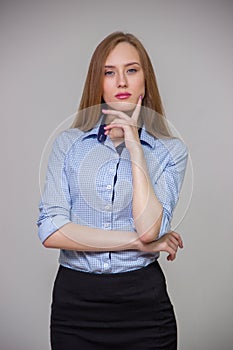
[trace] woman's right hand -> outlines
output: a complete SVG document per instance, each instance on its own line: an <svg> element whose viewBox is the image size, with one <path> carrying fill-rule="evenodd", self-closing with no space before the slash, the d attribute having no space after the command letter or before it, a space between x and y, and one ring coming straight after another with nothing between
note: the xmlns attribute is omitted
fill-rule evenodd
<svg viewBox="0 0 233 350"><path fill-rule="evenodd" d="M153 241L149 243L145 243L139 240L138 243L138 250L146 252L159 252L163 251L168 253L167 260L172 261L176 258L176 253L177 255L178 248L183 248L183 242L181 236L176 232L172 231L167 233L160 238L155 241Z"/></svg>

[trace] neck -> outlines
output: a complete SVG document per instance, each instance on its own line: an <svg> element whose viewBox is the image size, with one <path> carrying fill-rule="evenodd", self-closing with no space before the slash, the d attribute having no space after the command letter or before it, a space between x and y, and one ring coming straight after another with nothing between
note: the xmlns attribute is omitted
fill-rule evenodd
<svg viewBox="0 0 233 350"><path fill-rule="evenodd" d="M109 133L109 136L115 147L122 143L123 141L124 143L124 131L120 128L116 128L112 129Z"/></svg>

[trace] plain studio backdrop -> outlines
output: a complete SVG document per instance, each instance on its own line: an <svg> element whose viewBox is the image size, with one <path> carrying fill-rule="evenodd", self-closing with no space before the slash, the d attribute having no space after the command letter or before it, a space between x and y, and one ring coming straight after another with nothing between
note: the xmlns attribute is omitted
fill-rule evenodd
<svg viewBox="0 0 233 350"><path fill-rule="evenodd" d="M112 31L121 30L135 34L143 43L148 51L155 69L168 120L172 123L188 146L190 153L189 166L179 206L176 229L183 237L185 247L174 262L166 262L166 254L161 254L160 261L167 277L168 288L177 316L179 335L179 350L231 350L233 345L233 289L232 186L233 174L232 170L233 54L232 40L233 32L233 2L225 0L188 1L182 0L104 1L2 0L0 5L1 67L1 146L2 153L1 188L1 251L0 350L49 350L49 323L51 291L58 264L58 251L43 248L37 236L36 224L40 194L39 179L40 168L44 170L46 155L42 157L44 147L56 130L64 127L64 121L75 113L79 102L89 62L95 46Z"/></svg>

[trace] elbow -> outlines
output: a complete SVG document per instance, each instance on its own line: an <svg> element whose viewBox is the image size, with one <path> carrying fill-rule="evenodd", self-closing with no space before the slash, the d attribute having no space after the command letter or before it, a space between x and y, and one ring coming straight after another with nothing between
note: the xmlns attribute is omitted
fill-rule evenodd
<svg viewBox="0 0 233 350"><path fill-rule="evenodd" d="M50 237L49 237L42 243L45 248L52 248L51 245L50 241Z"/></svg>
<svg viewBox="0 0 233 350"><path fill-rule="evenodd" d="M158 239L160 231L162 220L162 214L160 217L152 227L145 232L140 234L139 239L144 243L149 243Z"/></svg>
<svg viewBox="0 0 233 350"><path fill-rule="evenodd" d="M149 243L151 240L147 234L143 234L142 236L141 234L139 238L141 242L145 243Z"/></svg>
<svg viewBox="0 0 233 350"><path fill-rule="evenodd" d="M156 230L151 230L147 232L143 234L142 234L139 236L140 240L144 243L149 243L157 239L159 234L159 229L158 231Z"/></svg>
<svg viewBox="0 0 233 350"><path fill-rule="evenodd" d="M45 248L57 248L57 241L56 237L57 235L56 233L57 231L53 233L44 240L43 243L42 243Z"/></svg>

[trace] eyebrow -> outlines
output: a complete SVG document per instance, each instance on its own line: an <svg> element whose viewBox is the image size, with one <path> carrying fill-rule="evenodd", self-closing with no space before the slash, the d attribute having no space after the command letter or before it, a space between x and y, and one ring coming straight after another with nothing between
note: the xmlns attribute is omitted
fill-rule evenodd
<svg viewBox="0 0 233 350"><path fill-rule="evenodd" d="M126 67L133 65L136 65L134 64L141 66L138 62L130 62L124 65ZM113 65L105 65L105 68L117 68Z"/></svg>

